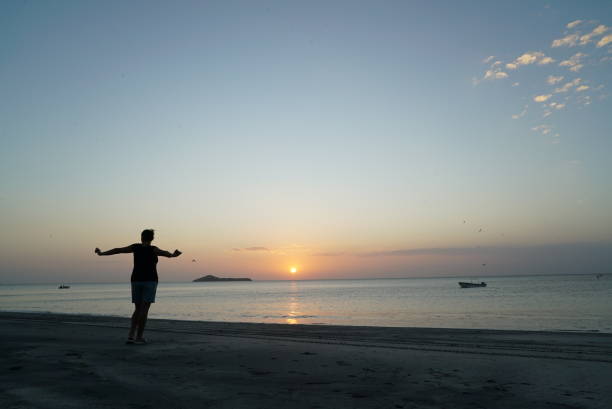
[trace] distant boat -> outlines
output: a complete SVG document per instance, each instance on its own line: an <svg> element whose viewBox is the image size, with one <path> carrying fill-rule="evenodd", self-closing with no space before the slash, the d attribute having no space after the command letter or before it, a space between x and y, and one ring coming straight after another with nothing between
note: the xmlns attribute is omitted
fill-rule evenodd
<svg viewBox="0 0 612 409"><path fill-rule="evenodd" d="M62 284L58 286L58 289L68 289L71 287L68 285Z"/></svg>
<svg viewBox="0 0 612 409"><path fill-rule="evenodd" d="M468 288L481 287L485 287L488 285L484 282L477 283L467 282L459 282L459 286L462 288Z"/></svg>

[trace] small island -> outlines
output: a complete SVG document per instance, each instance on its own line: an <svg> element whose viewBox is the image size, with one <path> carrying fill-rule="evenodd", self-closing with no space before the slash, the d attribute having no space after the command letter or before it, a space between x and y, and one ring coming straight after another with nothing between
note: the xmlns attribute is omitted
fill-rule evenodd
<svg viewBox="0 0 612 409"><path fill-rule="evenodd" d="M228 281L253 281L249 278L222 278L211 275L207 275L200 278L193 280L193 282L209 282Z"/></svg>

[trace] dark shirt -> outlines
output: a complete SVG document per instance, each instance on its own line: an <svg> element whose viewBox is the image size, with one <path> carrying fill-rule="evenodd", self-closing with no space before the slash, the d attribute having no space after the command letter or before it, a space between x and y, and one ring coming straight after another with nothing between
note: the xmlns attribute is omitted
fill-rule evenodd
<svg viewBox="0 0 612 409"><path fill-rule="evenodd" d="M139 243L136 243L131 246L133 251L134 265L131 277L131 282L153 281L158 283L158 277L156 267L158 260L156 253L155 255L156 246L145 246Z"/></svg>

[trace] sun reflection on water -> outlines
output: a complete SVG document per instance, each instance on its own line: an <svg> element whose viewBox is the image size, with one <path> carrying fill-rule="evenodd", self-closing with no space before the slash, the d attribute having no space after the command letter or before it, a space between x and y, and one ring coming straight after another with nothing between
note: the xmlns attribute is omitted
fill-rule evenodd
<svg viewBox="0 0 612 409"><path fill-rule="evenodd" d="M290 299L289 300L288 310L286 321L287 324L298 324L298 319L296 318L300 315L299 311L298 294L298 286L296 282L291 282L289 295Z"/></svg>

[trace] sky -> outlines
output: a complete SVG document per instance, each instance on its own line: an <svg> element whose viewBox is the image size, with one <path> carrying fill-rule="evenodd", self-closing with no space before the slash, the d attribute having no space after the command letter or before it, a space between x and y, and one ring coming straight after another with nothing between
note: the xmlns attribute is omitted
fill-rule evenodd
<svg viewBox="0 0 612 409"><path fill-rule="evenodd" d="M612 4L608 1L308 1L7 1L0 2L0 283L126 281L131 271L131 255L94 256L94 247L106 250L139 242L141 229L154 228L158 248L184 251L179 259L161 259L158 268L161 281L187 281L206 274L248 277L258 280L462 276L507 274L612 273L612 120Z"/></svg>

